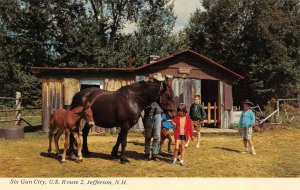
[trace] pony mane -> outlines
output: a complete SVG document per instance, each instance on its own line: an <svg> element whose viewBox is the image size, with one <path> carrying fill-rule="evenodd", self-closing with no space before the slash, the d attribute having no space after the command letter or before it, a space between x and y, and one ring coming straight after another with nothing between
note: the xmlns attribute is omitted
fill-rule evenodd
<svg viewBox="0 0 300 190"><path fill-rule="evenodd" d="M72 110L71 111L75 114L79 114L83 112L84 111L84 107L82 106L78 106L80 107L77 107Z"/></svg>

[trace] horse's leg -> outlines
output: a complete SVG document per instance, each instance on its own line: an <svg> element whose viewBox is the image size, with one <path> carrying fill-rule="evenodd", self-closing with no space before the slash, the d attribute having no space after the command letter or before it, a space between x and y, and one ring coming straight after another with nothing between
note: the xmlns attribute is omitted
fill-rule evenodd
<svg viewBox="0 0 300 190"><path fill-rule="evenodd" d="M117 159L118 157L118 150L121 143L122 137L121 132L122 134L122 127L121 130L119 133L116 144L115 145L112 150L111 155L111 159Z"/></svg>
<svg viewBox="0 0 300 190"><path fill-rule="evenodd" d="M121 135L121 147L122 147L120 160L122 164L126 164L131 162L126 158L125 154L125 150L127 145L127 137L129 129L130 128L128 123L124 123L126 124L123 124L120 135Z"/></svg>
<svg viewBox="0 0 300 190"><path fill-rule="evenodd" d="M61 162L64 163L65 162L67 149L69 147L70 139L69 137L70 133L69 129L67 129L69 128L65 129L65 136L64 151L62 157L62 158Z"/></svg>
<svg viewBox="0 0 300 190"><path fill-rule="evenodd" d="M49 136L47 137L49 137L49 141L48 154L51 155L52 147L50 146L52 146L53 132L54 129L52 127L49 132Z"/></svg>
<svg viewBox="0 0 300 190"><path fill-rule="evenodd" d="M70 135L70 145L68 151L67 155L68 153L72 158L74 156L75 152L74 147L74 143L75 139L73 135L71 133ZM76 122L75 125L76 128L80 129L80 121L82 120L80 120Z"/></svg>
<svg viewBox="0 0 300 190"><path fill-rule="evenodd" d="M56 133L54 139L56 149L56 153L58 157L60 156L59 149L59 147L58 142L60 137L64 130L65 129L59 128Z"/></svg>
<svg viewBox="0 0 300 190"><path fill-rule="evenodd" d="M82 130L83 143L82 144L82 152L84 156L88 156L90 153L88 149L87 141L87 137L89 133L91 127L86 123L85 124L85 125L83 129Z"/></svg>
<svg viewBox="0 0 300 190"><path fill-rule="evenodd" d="M77 160L82 161L82 151L81 153L82 149L82 145L79 132L79 128L78 130L74 131L72 137L73 135L76 140L78 148L78 155L79 159Z"/></svg>

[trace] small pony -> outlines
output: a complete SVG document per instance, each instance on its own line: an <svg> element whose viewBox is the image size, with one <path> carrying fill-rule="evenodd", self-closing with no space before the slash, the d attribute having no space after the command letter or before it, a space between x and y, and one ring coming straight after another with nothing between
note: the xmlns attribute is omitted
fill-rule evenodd
<svg viewBox="0 0 300 190"><path fill-rule="evenodd" d="M50 125L49 130L50 128L49 137L49 143L48 154L51 154L52 149L51 146L53 136L55 135L54 139L56 148L56 153L59 157L59 150L58 141L62 133L65 132L65 139L64 150L61 161L63 164L65 161L67 148L69 147L70 139L70 134L71 132L76 140L78 148L78 153L79 161L82 161L82 152L81 154L82 146L81 141L79 133L79 127L76 127L76 121L77 123L80 119L84 118L86 121L90 126L94 126L95 124L93 117L93 113L91 109L91 104L87 102L86 106L81 106L77 107L72 110L59 109L55 110L51 116L50 121Z"/></svg>

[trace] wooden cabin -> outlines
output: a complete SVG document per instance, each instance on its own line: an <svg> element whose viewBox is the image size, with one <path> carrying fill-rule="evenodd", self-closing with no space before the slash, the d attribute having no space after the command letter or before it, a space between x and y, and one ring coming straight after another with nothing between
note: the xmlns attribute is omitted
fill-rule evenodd
<svg viewBox="0 0 300 190"><path fill-rule="evenodd" d="M232 95L232 87L233 83L244 78L240 75L200 54L190 50L185 50L150 63L136 68L132 67L126 68L67 68L45 67L32 67L31 69L34 74L42 79L42 102L43 124L43 129L47 131L49 123L50 114L56 109L61 108L68 108L71 103L73 95L81 89L93 86L110 91L114 91L124 86L143 80L148 80L156 73L161 73L172 77L169 82L173 89L176 103L178 104L182 102L187 104L188 108L193 102L194 95L200 95L202 103L204 106L208 116L204 123L208 127L228 128L232 123L233 100ZM101 128L94 128L92 131L100 132ZM139 121L138 128L141 127L141 121Z"/></svg>

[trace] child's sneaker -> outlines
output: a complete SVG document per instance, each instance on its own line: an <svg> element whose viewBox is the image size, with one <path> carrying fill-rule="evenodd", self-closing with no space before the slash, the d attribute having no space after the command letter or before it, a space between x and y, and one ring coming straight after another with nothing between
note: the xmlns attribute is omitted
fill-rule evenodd
<svg viewBox="0 0 300 190"><path fill-rule="evenodd" d="M185 146L185 148L188 148L189 144L190 143L186 143Z"/></svg>
<svg viewBox="0 0 300 190"><path fill-rule="evenodd" d="M254 155L256 155L256 151L254 149L250 152Z"/></svg>
<svg viewBox="0 0 300 190"><path fill-rule="evenodd" d="M200 148L200 144L198 143L197 142L196 148Z"/></svg>
<svg viewBox="0 0 300 190"><path fill-rule="evenodd" d="M170 164L172 165L176 165L177 163L177 161L176 160L172 160L174 161Z"/></svg>
<svg viewBox="0 0 300 190"><path fill-rule="evenodd" d="M249 152L248 149L246 149L240 153L244 154L247 154Z"/></svg>
<svg viewBox="0 0 300 190"><path fill-rule="evenodd" d="M181 160L181 156L179 154L177 157L177 161L180 161Z"/></svg>
<svg viewBox="0 0 300 190"><path fill-rule="evenodd" d="M186 167L186 164L184 162L180 162L180 166L182 167Z"/></svg>

